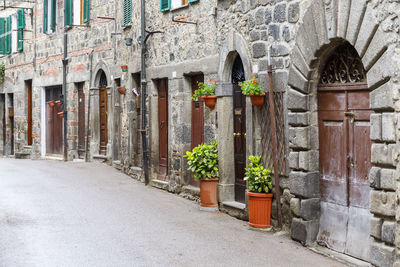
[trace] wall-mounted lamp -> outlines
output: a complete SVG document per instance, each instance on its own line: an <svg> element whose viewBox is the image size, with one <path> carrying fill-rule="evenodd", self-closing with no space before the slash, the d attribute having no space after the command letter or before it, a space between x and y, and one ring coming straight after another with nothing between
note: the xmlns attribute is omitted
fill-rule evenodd
<svg viewBox="0 0 400 267"><path fill-rule="evenodd" d="M126 46L131 46L133 41L132 38L126 38L125 41Z"/></svg>

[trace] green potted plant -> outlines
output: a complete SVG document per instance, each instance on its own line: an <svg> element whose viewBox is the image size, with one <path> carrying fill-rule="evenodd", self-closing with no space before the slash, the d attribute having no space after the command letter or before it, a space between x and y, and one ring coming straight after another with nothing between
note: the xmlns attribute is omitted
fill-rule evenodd
<svg viewBox="0 0 400 267"><path fill-rule="evenodd" d="M217 142L215 141L210 144L201 144L196 147L191 151L187 151L185 157L189 158L188 159L189 170L193 172L193 177L196 181L200 179L200 200L202 209L207 210L217 210L218 204L217 193L218 179L219 175L218 162L218 153Z"/></svg>
<svg viewBox="0 0 400 267"><path fill-rule="evenodd" d="M205 105L211 109L215 108L216 101L215 90L216 84L216 80L212 79L210 79L210 83L197 82L198 85L198 89L194 91L192 98L193 101L197 101L201 98L203 98L205 102Z"/></svg>
<svg viewBox="0 0 400 267"><path fill-rule="evenodd" d="M254 74L250 80L242 82L239 82L239 87L240 85L243 94L246 95L250 96L251 101L253 105L261 109L264 103L265 94L264 89L261 85L258 84Z"/></svg>
<svg viewBox="0 0 400 267"><path fill-rule="evenodd" d="M247 192L248 198L249 225L256 228L270 228L270 223L272 200L273 196L272 191L272 184L271 171L263 167L261 161L261 156L250 156L249 159L250 162L245 170L245 176L244 180L248 181L248 188Z"/></svg>

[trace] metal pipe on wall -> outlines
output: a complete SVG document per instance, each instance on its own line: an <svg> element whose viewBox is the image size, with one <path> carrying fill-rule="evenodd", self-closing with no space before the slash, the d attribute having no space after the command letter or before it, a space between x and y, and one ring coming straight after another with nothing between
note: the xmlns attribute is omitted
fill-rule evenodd
<svg viewBox="0 0 400 267"><path fill-rule="evenodd" d="M62 92L63 98L62 96L63 102L63 112L64 116L63 121L63 129L64 157L64 161L68 161L68 155L67 132L68 134L67 128L68 124L67 121L68 117L67 108L67 90L66 85L67 67L68 63L67 54L68 54L67 47L67 29L64 27L63 41L64 45L64 56L62 61L63 65L63 77Z"/></svg>

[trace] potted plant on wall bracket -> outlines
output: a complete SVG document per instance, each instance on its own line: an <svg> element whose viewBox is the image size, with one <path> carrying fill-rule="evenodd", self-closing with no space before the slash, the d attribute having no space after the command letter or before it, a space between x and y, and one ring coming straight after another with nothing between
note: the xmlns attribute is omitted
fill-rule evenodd
<svg viewBox="0 0 400 267"><path fill-rule="evenodd" d="M265 94L264 89L263 87L258 84L254 74L253 76L252 74L252 79L247 81L241 82L239 82L239 86L240 86L242 90L242 94L250 96L251 102L252 104L260 109L261 109L264 103Z"/></svg>
<svg viewBox="0 0 400 267"><path fill-rule="evenodd" d="M250 162L245 170L245 176L244 180L248 181L248 188L247 192L248 198L249 225L256 228L270 228L271 211L272 201L273 196L272 191L272 184L271 171L263 167L261 163L261 156L250 156L249 159Z"/></svg>
<svg viewBox="0 0 400 267"><path fill-rule="evenodd" d="M201 98L203 98L206 106L210 108L210 109L214 109L216 102L215 90L216 84L216 80L212 79L210 79L210 83L197 82L198 86L198 89L194 91L192 98L193 101L197 101Z"/></svg>
<svg viewBox="0 0 400 267"><path fill-rule="evenodd" d="M193 172L193 177L196 181L200 179L200 210L216 211L218 207L217 189L219 177L218 158L218 153L217 142L215 141L208 144L201 144L196 147L191 151L187 151L185 157L189 158L188 159L189 170Z"/></svg>

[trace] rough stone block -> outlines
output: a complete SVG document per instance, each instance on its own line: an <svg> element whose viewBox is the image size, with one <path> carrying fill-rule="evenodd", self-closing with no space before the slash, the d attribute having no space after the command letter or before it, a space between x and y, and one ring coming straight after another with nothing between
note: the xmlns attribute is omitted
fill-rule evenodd
<svg viewBox="0 0 400 267"><path fill-rule="evenodd" d="M382 232L381 236L382 240L383 241L390 244L394 244L395 238L394 232L395 226L395 222L391 221L384 221L382 225Z"/></svg>
<svg viewBox="0 0 400 267"><path fill-rule="evenodd" d="M369 87L373 87L377 84L384 81L385 80L389 79L393 74L396 63L393 62L392 58L395 52L394 53L393 49L389 48L384 53L376 62L375 64L371 63L372 67L368 70L367 75L367 82Z"/></svg>
<svg viewBox="0 0 400 267"><path fill-rule="evenodd" d="M394 176L395 171L391 169L381 169L380 174L380 186L382 189L391 190L395 191L397 187L396 184L396 182Z"/></svg>
<svg viewBox="0 0 400 267"><path fill-rule="evenodd" d="M253 51L253 57L256 58L262 57L266 55L266 44L263 42L256 42L258 43L254 43L252 47Z"/></svg>
<svg viewBox="0 0 400 267"><path fill-rule="evenodd" d="M315 198L311 199L306 199L301 201L300 208L300 216L305 220L318 220L320 216L320 199L318 198Z"/></svg>
<svg viewBox="0 0 400 267"><path fill-rule="evenodd" d="M272 12L271 10L267 8L265 11L265 24L267 24L267 25L272 22Z"/></svg>
<svg viewBox="0 0 400 267"><path fill-rule="evenodd" d="M291 55L291 59L292 63L296 68L298 70L299 70L304 77L308 77L310 71L309 67L306 63L298 47L296 46L295 46Z"/></svg>
<svg viewBox="0 0 400 267"><path fill-rule="evenodd" d="M292 149L293 148L309 149L309 127L289 127L289 145Z"/></svg>
<svg viewBox="0 0 400 267"><path fill-rule="evenodd" d="M319 185L319 174L318 172L308 173L302 172L292 171L289 176L290 184L289 182L290 188L290 190L292 194L300 196L307 198L317 198L320 196Z"/></svg>
<svg viewBox="0 0 400 267"><path fill-rule="evenodd" d="M270 24L268 27L268 36L274 37L272 38L276 41L280 41L280 25L278 24Z"/></svg>
<svg viewBox="0 0 400 267"><path fill-rule="evenodd" d="M286 3L282 3L277 5L276 5L274 9L274 22L285 22L286 20Z"/></svg>
<svg viewBox="0 0 400 267"><path fill-rule="evenodd" d="M299 154L299 169L301 169L307 171L318 171L319 169L319 155L318 151L300 151Z"/></svg>
<svg viewBox="0 0 400 267"><path fill-rule="evenodd" d="M387 145L385 144L380 144L376 143L371 145L371 162L377 164L381 164L394 165L393 162L392 156L394 145L392 144Z"/></svg>
<svg viewBox="0 0 400 267"><path fill-rule="evenodd" d="M382 115L380 114L371 114L370 117L370 136L371 140L382 140Z"/></svg>
<svg viewBox="0 0 400 267"><path fill-rule="evenodd" d="M356 42L355 47L361 57L363 56L367 47L366 47L369 41L372 38L377 26L378 26L377 23L374 18L373 9L370 5L368 5L365 13L363 21L360 28L360 33L363 33L358 35ZM340 1L343 2L347 2L345 1Z"/></svg>
<svg viewBox="0 0 400 267"><path fill-rule="evenodd" d="M372 213L387 216L395 216L396 199L396 195L395 192L388 192L373 190L371 190L370 195L370 210Z"/></svg>
<svg viewBox="0 0 400 267"><path fill-rule="evenodd" d="M298 198L292 198L290 201L290 208L292 212L295 216L300 216L300 199Z"/></svg>
<svg viewBox="0 0 400 267"><path fill-rule="evenodd" d="M290 152L289 155L289 167L293 169L299 169L299 152Z"/></svg>
<svg viewBox="0 0 400 267"><path fill-rule="evenodd" d="M346 34L348 23L349 12L350 6L351 1L339 1L338 4L338 26L337 33L338 31L338 36L343 38L344 39L346 38Z"/></svg>
<svg viewBox="0 0 400 267"><path fill-rule="evenodd" d="M367 1L363 0L352 0L351 2L351 6L348 24L346 35L346 39L354 46L361 24L362 15L365 11Z"/></svg>
<svg viewBox="0 0 400 267"><path fill-rule="evenodd" d="M302 244L309 245L313 243L316 239L316 237L318 233L319 224L318 220L310 221L302 221L304 220L298 218L294 218L292 221L291 228L291 238L294 240L301 242Z"/></svg>
<svg viewBox="0 0 400 267"><path fill-rule="evenodd" d="M294 88L295 88L304 93L308 93L308 82L300 72L293 66L291 66L290 69L288 81L288 84Z"/></svg>
<svg viewBox="0 0 400 267"><path fill-rule="evenodd" d="M279 44L274 44L271 46L271 50L270 53L271 57L285 56L289 55L289 48L287 46Z"/></svg>
<svg viewBox="0 0 400 267"><path fill-rule="evenodd" d="M369 70L373 64L376 60L377 55L380 55L382 52L387 46L390 41L387 35L387 34L378 28L369 45L368 46L364 55L362 58L362 61L366 70ZM368 83L370 87L372 85Z"/></svg>
<svg viewBox="0 0 400 267"><path fill-rule="evenodd" d="M288 90L287 102L287 106L289 110L302 111L306 111L308 106L308 100L307 96L295 90L291 89ZM290 82L290 77L289 80Z"/></svg>
<svg viewBox="0 0 400 267"><path fill-rule="evenodd" d="M373 167L370 169L369 176L369 182L371 187L374 188L380 189L380 183L381 169L377 167Z"/></svg>
<svg viewBox="0 0 400 267"><path fill-rule="evenodd" d="M378 88L374 90L370 93L370 108L373 109L377 110L384 109L389 109L393 108L394 103L393 102L393 97L392 88L390 84L391 83L385 83L385 84Z"/></svg>
<svg viewBox="0 0 400 267"><path fill-rule="evenodd" d="M294 126L307 126L309 123L308 117L308 113L288 113L288 118L287 116L288 123L289 125Z"/></svg>
<svg viewBox="0 0 400 267"><path fill-rule="evenodd" d="M260 25L264 23L265 19L264 21L264 10L263 8L259 8L259 10L258 8L255 14L255 21L256 25Z"/></svg>
<svg viewBox="0 0 400 267"><path fill-rule="evenodd" d="M288 26L284 26L282 32L282 37L284 41L289 42L291 39L290 28Z"/></svg>
<svg viewBox="0 0 400 267"><path fill-rule="evenodd" d="M296 23L299 19L300 13L300 7L298 2L297 2L290 4L288 10L288 22L292 23Z"/></svg>
<svg viewBox="0 0 400 267"><path fill-rule="evenodd" d="M383 113L382 116L382 137L383 141L390 141L394 142L396 134L395 133L395 124L394 117L395 119L394 113Z"/></svg>
<svg viewBox="0 0 400 267"><path fill-rule="evenodd" d="M329 43L329 41L327 37L327 31L324 13L324 9L323 2L321 1L313 1L313 3L311 6L312 12L312 16L314 21L316 33L318 39L319 45L319 47L321 47L325 44Z"/></svg>
<svg viewBox="0 0 400 267"><path fill-rule="evenodd" d="M385 244L374 241L371 243L370 254L370 262L376 266L389 267L393 266L393 264L395 257L395 248L390 246L385 245Z"/></svg>
<svg viewBox="0 0 400 267"><path fill-rule="evenodd" d="M380 218L375 217L371 217L370 222L370 235L377 239L381 239L382 227L383 220Z"/></svg>
<svg viewBox="0 0 400 267"><path fill-rule="evenodd" d="M254 30L250 32L250 39L252 42L255 41L260 40L260 32L256 30Z"/></svg>

